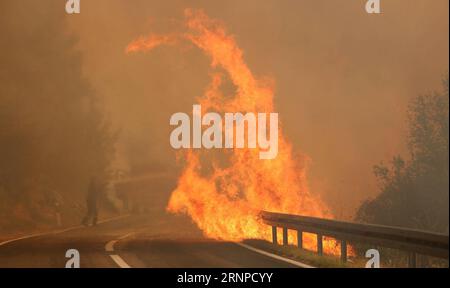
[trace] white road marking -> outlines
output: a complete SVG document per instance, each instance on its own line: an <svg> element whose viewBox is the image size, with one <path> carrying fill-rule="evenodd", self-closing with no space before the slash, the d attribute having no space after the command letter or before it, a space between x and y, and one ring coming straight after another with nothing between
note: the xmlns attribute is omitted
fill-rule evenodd
<svg viewBox="0 0 450 288"><path fill-rule="evenodd" d="M242 243L234 243L252 251L266 256L275 259L297 266L303 268L316 268L314 267L291 259L285 258L275 254L264 251ZM86 226L79 226L71 227L65 229L42 233L38 233L24 236L0 242L0 247L5 245L13 242L36 237L48 235L54 235L83 228ZM105 246L105 252L114 252L114 245L119 241L130 236L136 233L129 233L115 240L109 241ZM125 262L119 255L109 255L116 264L121 268L133 268ZM101 224L117 220L124 218L129 217L129 215L123 215L121 216L115 217L108 219L103 220L98 222L98 224Z"/></svg>
<svg viewBox="0 0 450 288"><path fill-rule="evenodd" d="M27 239L33 238L41 236L52 235L60 234L65 232L72 231L78 229L84 228L86 226L78 225L80 226L76 226L60 230L53 231L41 233L32 234L8 240L1 242L0 241L0 246L3 246L10 243L22 240ZM129 215L124 215L116 217L115 217L103 220L98 222L98 224L101 224L117 220L124 218L129 217Z"/></svg>
<svg viewBox="0 0 450 288"><path fill-rule="evenodd" d="M106 253L107 252L114 252L114 245L119 241L129 237L134 234L135 234L135 232L131 232L131 233L126 234L114 240L108 242L105 246Z"/></svg>
<svg viewBox="0 0 450 288"><path fill-rule="evenodd" d="M6 244L17 241L30 238L37 237L44 235L53 234L51 233L36 233L38 234L34 234L23 236L18 238L7 240L3 242L0 243L0 246L6 245Z"/></svg>
<svg viewBox="0 0 450 288"><path fill-rule="evenodd" d="M119 255L110 255L110 256L115 263L121 268L133 268L127 264Z"/></svg>
<svg viewBox="0 0 450 288"><path fill-rule="evenodd" d="M282 261L301 268L315 268L315 267L290 259L271 253L264 251L260 249L255 248L246 244L240 243L234 243L240 246L250 250L257 253L264 255L268 257Z"/></svg>
<svg viewBox="0 0 450 288"><path fill-rule="evenodd" d="M105 245L105 251L108 252L114 252L114 245L119 241L131 236L132 235L136 233L134 232L132 232L122 236L117 239L110 241ZM119 255L109 255L116 264L121 268L133 268L125 262Z"/></svg>
<svg viewBox="0 0 450 288"><path fill-rule="evenodd" d="M271 258L288 263L295 266L302 268L315 268L315 267L290 259L271 253L253 247L246 244L240 243L234 243L242 247ZM130 236L135 233L129 233L115 240L110 241L106 244L105 249L108 252L114 252L114 245L119 241ZM133 268L125 262L119 255L110 255L113 261L121 268Z"/></svg>
<svg viewBox="0 0 450 288"><path fill-rule="evenodd" d="M113 240L113 241L108 242L105 247L106 252L114 252L114 246L117 242L117 240Z"/></svg>

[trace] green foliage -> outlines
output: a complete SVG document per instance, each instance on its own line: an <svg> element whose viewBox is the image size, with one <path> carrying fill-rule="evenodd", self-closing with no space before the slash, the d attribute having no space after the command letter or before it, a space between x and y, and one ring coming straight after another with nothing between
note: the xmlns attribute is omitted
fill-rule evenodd
<svg viewBox="0 0 450 288"><path fill-rule="evenodd" d="M408 142L410 154L408 162L400 156L394 157L389 166L381 164L374 167L374 173L380 184L381 193L374 199L368 200L361 205L357 214L357 220L365 222L408 227L448 233L449 212L449 83L448 76L444 81L444 87L443 92L419 96L412 100L408 110L409 128Z"/></svg>

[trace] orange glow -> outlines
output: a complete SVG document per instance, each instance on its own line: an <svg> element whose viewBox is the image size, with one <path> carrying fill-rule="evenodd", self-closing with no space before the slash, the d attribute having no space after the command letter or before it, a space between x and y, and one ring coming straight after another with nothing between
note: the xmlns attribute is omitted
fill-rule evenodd
<svg viewBox="0 0 450 288"><path fill-rule="evenodd" d="M279 130L279 154L274 160L260 160L258 149L246 149L222 150L218 153L210 151L197 149L184 150L181 156L185 166L179 178L177 187L172 193L167 210L173 213L187 213L208 238L237 241L247 238L271 239L271 228L263 223L258 215L261 210L325 218L333 218L324 203L309 191L306 176L308 157L292 153L292 144L283 136L281 124ZM266 78L256 78L243 59L243 54L232 35L228 34L223 24L216 20L211 19L201 11L187 9L185 13L186 29L182 35L156 36L140 38L129 45L126 52L147 51L161 44L172 44L180 40L191 42L205 53L211 60L211 81L204 94L197 99L203 110L221 113L232 112L274 112L274 81ZM339 254L339 247L333 239L324 239L324 249L326 253ZM305 248L314 250L316 246L316 235L305 234L303 238ZM235 95L224 95L221 88L224 81L231 81L235 88ZM290 232L289 243L296 243L296 235Z"/></svg>
<svg viewBox="0 0 450 288"><path fill-rule="evenodd" d="M156 47L164 44L165 45L174 45L176 42L176 37L173 35L151 35L148 37L141 37L129 44L127 48L126 47L126 52L129 53L140 51L148 51Z"/></svg>

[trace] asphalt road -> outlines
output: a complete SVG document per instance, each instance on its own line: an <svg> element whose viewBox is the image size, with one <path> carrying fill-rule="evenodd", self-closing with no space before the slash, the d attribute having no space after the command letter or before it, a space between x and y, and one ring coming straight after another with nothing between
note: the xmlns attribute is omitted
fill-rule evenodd
<svg viewBox="0 0 450 288"><path fill-rule="evenodd" d="M24 268L43 268L47 267L64 268L67 262L66 251L70 249L78 249L80 256L80 267L84 268L167 267L185 268L198 267L212 268L271 267L298 267L281 260L272 258L248 249L232 242L223 242L206 239L200 233L186 218L177 216L155 217L144 216L125 217L106 222L94 227L82 227L38 236L0 244L0 267Z"/></svg>

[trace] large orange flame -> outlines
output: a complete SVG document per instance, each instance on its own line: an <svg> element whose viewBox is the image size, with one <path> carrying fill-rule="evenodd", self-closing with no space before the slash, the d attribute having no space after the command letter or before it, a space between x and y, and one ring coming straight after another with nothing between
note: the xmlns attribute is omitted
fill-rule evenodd
<svg viewBox="0 0 450 288"><path fill-rule="evenodd" d="M262 223L258 215L261 210L330 218L325 205L316 197L309 192L306 177L307 156L293 155L291 146L279 129L279 154L274 160L260 160L258 149L236 149L229 151L221 151L221 155L203 150L184 150L185 166L175 190L172 194L167 209L171 212L183 212L188 214L206 236L217 239L230 240L240 240L246 238L254 238L271 239L270 227ZM186 32L175 38L190 41L211 58L212 79L203 96L198 101L204 111L227 112L274 112L274 92L272 80L256 78L245 63L241 49L219 21L211 19L201 11L186 9L185 13L186 23ZM173 35L163 36L152 35L146 38L142 37L128 45L127 52L148 51L161 44L171 44L176 42ZM234 95L225 95L221 92L222 84L229 79L236 88ZM324 242L324 250L334 254L338 249L335 241L329 239ZM314 249L316 241L315 236L307 234L303 240L306 248ZM291 235L289 241L295 241L295 236Z"/></svg>

